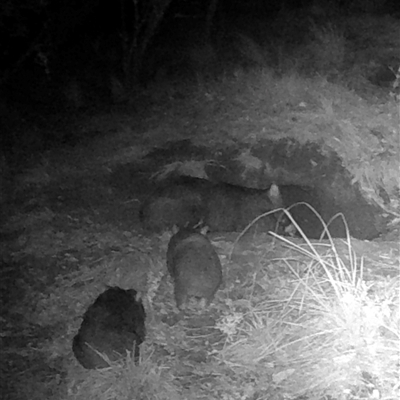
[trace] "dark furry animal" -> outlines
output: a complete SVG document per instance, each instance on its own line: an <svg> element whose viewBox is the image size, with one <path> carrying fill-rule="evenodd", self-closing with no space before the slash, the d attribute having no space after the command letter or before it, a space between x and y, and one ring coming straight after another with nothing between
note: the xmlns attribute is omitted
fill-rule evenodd
<svg viewBox="0 0 400 400"><path fill-rule="evenodd" d="M186 177L182 177L178 179L166 181L149 195L143 203L140 212L140 219L144 229L152 231L160 231L171 228L176 225L180 228L193 228L201 225L206 226L213 232L237 232L241 231L258 216L283 206L279 188L274 184L267 190L254 189L223 183L215 183L202 179ZM260 219L254 227L260 232L276 231L277 225L277 214L270 214Z"/></svg>
<svg viewBox="0 0 400 400"><path fill-rule="evenodd" d="M220 183L213 186L212 190L208 193L205 222L211 231L218 231L222 232L235 231L241 231L258 216L281 206L279 198L275 200L271 194L271 190L260 190L241 187L227 184ZM257 226L261 232L275 231L277 223L276 215L272 214L262 218L258 221ZM279 189L275 186L278 191L277 197L279 197Z"/></svg>
<svg viewBox="0 0 400 400"><path fill-rule="evenodd" d="M167 268L174 282L174 293L177 307L180 308L187 304L190 296L206 300L207 306L211 302L222 281L222 270L219 258L214 248L208 238L204 235L192 229L181 229L172 237L169 243L167 253Z"/></svg>
<svg viewBox="0 0 400 400"><path fill-rule="evenodd" d="M193 227L200 223L204 218L205 212L204 195L208 190L210 183L200 179L190 178L192 179L179 179L179 180L165 183L152 192L143 203L140 212L140 219L143 226L146 230L155 231L161 231L166 229L170 229L175 225L181 228L189 227Z"/></svg>
<svg viewBox="0 0 400 400"><path fill-rule="evenodd" d="M74 338L72 348L75 356L81 365L87 369L92 369L108 367L108 362L97 352L104 353L112 362L122 358L126 355L126 350L131 351L134 345L134 355L136 362L139 357L139 345L145 340L145 312L141 301L136 300L136 290L124 290L117 287L111 287L101 294L91 306L89 307L84 315L82 323L78 333Z"/></svg>

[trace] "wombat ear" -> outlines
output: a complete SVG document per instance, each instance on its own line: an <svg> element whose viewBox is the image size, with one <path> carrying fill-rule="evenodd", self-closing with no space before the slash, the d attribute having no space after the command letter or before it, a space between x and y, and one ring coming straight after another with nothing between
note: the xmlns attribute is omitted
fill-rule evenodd
<svg viewBox="0 0 400 400"><path fill-rule="evenodd" d="M209 228L206 224L205 226L201 227L200 232L202 235L207 235L208 231L209 233Z"/></svg>
<svg viewBox="0 0 400 400"><path fill-rule="evenodd" d="M204 226L204 218L202 218L197 224L193 226L193 229L196 230L200 230L201 234L202 232L206 227L208 231L208 227L206 226Z"/></svg>
<svg viewBox="0 0 400 400"><path fill-rule="evenodd" d="M144 298L144 293L140 291L136 291L135 296L135 301L138 302L142 302L143 296Z"/></svg>
<svg viewBox="0 0 400 400"><path fill-rule="evenodd" d="M282 208L283 206L283 202L279 188L275 183L274 184L273 182L268 191L268 195L272 204L275 208Z"/></svg>

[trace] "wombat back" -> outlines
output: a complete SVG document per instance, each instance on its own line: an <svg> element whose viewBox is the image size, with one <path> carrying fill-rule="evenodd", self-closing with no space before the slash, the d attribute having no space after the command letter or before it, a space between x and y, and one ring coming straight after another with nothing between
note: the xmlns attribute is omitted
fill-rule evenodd
<svg viewBox="0 0 400 400"><path fill-rule="evenodd" d="M174 290L176 303L179 308L186 304L190 296L205 299L208 305L212 300L222 281L222 267L218 256L213 246L206 236L191 230L181 230L171 238L168 248L167 257L167 266L170 274L174 281Z"/></svg>
<svg viewBox="0 0 400 400"><path fill-rule="evenodd" d="M75 356L82 366L87 369L103 368L108 366L108 362L98 354L98 352L106 354L110 360L117 360L125 356L127 350L131 351L135 342L134 352L135 360L139 359L139 345L145 340L145 311L141 301L136 299L137 294L135 290L124 290L117 287L111 287L101 294L96 300L87 310L83 317L82 323L78 333L74 338L72 347Z"/></svg>

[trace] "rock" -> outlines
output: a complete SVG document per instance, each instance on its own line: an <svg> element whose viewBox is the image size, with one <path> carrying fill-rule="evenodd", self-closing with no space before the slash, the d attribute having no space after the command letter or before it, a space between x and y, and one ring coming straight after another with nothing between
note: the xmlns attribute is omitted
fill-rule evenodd
<svg viewBox="0 0 400 400"><path fill-rule="evenodd" d="M139 345L145 340L145 312L142 303L135 298L137 294L135 290L124 290L117 287L111 287L101 294L85 313L78 334L74 337L72 346L75 357L84 368L89 369L104 368L110 365L98 352L104 354L112 361L124 358L127 351L132 351L133 347L135 360L137 361L139 357Z"/></svg>
<svg viewBox="0 0 400 400"><path fill-rule="evenodd" d="M182 308L188 301L191 296L205 300L208 306L222 282L222 267L218 256L212 244L206 236L192 229L180 229L170 240L167 253L167 268L174 282L174 291L177 308Z"/></svg>

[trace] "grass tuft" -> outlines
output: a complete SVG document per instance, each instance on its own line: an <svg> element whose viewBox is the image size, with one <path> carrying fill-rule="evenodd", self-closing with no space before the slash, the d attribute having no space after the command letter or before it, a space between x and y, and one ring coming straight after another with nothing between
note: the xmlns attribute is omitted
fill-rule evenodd
<svg viewBox="0 0 400 400"><path fill-rule="evenodd" d="M241 312L228 313L221 321L219 327L226 334L227 340L223 350L218 355L220 362L240 376L240 372L251 371L259 379L268 377L270 389L278 390L284 398L296 398L303 396L316 399L325 396L336 398L368 398L377 394L388 399L397 398L400 392L397 383L400 350L398 343L400 337L398 308L400 283L398 277L388 280L386 289L376 290L375 283L367 282L364 273L364 259L355 254L350 236L341 242L346 250L329 236L328 224L324 224L329 242L311 243L296 225L304 240L301 244L273 233L275 237L291 250L304 255L307 260L303 268L299 268L295 258L281 260L289 270L291 277L285 281L281 281L279 289L275 287L272 293L269 285L265 285L265 293L253 296L254 301L244 303ZM285 211L286 215L295 223L289 212Z"/></svg>

